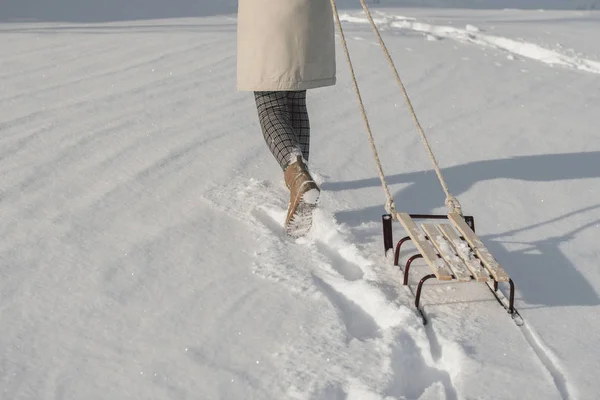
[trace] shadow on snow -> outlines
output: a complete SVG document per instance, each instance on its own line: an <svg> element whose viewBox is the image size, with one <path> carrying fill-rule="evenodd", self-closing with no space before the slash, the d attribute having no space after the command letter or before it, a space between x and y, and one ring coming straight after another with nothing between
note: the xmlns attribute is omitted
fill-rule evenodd
<svg viewBox="0 0 600 400"><path fill-rule="evenodd" d="M579 218L586 213L600 210L600 204L577 210L569 210L546 221L499 234L481 236L486 245L515 281L525 301L532 305L557 306L588 305L599 305L600 301L596 291L562 251L561 246L569 243L580 232L600 223L600 219L585 218L585 223L575 229L554 237L548 237L532 242L519 242L509 239L518 233L561 221ZM478 182L499 178L538 182L543 182L600 177L600 152L526 156L504 159L474 162L444 169L443 173L454 195L458 197ZM394 201L405 210L416 213L430 213L441 206L440 201L445 197L433 171L392 175L388 177L388 184L409 184L395 194ZM352 227L358 226L365 221L379 221L384 210L382 204L357 210L341 211L336 214L337 220ZM352 190L380 186L379 177L354 181L325 183L322 189L330 191ZM509 252L504 245L519 245L519 250Z"/></svg>

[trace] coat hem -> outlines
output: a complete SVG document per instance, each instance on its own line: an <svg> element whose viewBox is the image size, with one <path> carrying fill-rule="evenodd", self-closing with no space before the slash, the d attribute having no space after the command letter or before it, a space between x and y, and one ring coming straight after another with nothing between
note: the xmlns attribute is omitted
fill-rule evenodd
<svg viewBox="0 0 600 400"><path fill-rule="evenodd" d="M336 77L331 78L321 79L306 81L290 81L268 82L262 82L255 85L245 84L238 84L237 91L283 91L304 90L317 88L321 87L332 86L336 84Z"/></svg>

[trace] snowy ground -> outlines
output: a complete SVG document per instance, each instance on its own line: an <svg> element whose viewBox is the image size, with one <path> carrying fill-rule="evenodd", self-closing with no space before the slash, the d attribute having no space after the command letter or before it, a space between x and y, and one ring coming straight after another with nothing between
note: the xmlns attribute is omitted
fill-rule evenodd
<svg viewBox="0 0 600 400"><path fill-rule="evenodd" d="M294 242L285 237L281 225L287 203L281 172L263 143L251 95L235 92L235 14L216 6L182 19L102 18L61 19L29 15L17 7L0 10L0 235L0 399L597 399L600 362L600 271L598 267L600 224L600 145L597 112L600 102L600 12L576 10L584 3L559 11L446 8L401 8L383 0L376 17L453 191L467 213L475 216L479 234L517 284L517 305L526 324L518 328L482 284L427 284L422 301L431 323L423 327L411 304L411 294L400 285L401 274L383 257L380 222L384 200L343 57L338 50L339 85L309 93L313 138L311 164L323 184L323 201L310 237ZM443 195L385 61L362 13L343 4L342 16L385 171L399 209L411 212L444 212ZM414 268L412 283L429 270L421 264Z"/></svg>

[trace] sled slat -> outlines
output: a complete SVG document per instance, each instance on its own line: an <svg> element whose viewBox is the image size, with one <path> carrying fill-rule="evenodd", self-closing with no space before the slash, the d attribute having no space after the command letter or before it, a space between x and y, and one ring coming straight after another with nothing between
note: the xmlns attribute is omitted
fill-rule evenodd
<svg viewBox="0 0 600 400"><path fill-rule="evenodd" d="M439 224L437 227L450 244L452 245L456 253L463 260L467 267L471 272L476 281L483 282L490 280L490 274L482 265L479 259L475 257L467 242L462 240L451 225L447 224Z"/></svg>
<svg viewBox="0 0 600 400"><path fill-rule="evenodd" d="M457 213L449 213L448 216L453 225L458 229L478 257L497 282L508 282L510 278L487 249L482 242L467 224L461 215Z"/></svg>
<svg viewBox="0 0 600 400"><path fill-rule="evenodd" d="M450 267L457 281L462 282L471 281L471 273L461 258L457 255L456 255L454 247L448 242L437 228L435 224L426 223L421 225L424 231L433 245L441 256L447 263Z"/></svg>
<svg viewBox="0 0 600 400"><path fill-rule="evenodd" d="M452 280L452 272L445 261L437 256L436 252L432 245L426 240L425 236L412 219L408 213L398 213L397 215L399 220L411 238L414 244L421 254L436 276L438 280Z"/></svg>

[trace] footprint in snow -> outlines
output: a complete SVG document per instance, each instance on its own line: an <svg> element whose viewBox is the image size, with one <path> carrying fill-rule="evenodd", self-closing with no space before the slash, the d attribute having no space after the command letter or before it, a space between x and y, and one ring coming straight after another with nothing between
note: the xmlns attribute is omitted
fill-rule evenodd
<svg viewBox="0 0 600 400"><path fill-rule="evenodd" d="M327 257L332 268L349 281L356 281L364 278L364 274L359 266L343 257L339 252L322 242L317 242L316 245L320 252Z"/></svg>
<svg viewBox="0 0 600 400"><path fill-rule="evenodd" d="M313 279L314 283L335 307L338 311L341 319L345 325L348 333L351 337L361 341L381 337L381 332L379 327L374 318L354 302L341 293L336 290L329 284L319 277L313 274Z"/></svg>
<svg viewBox="0 0 600 400"><path fill-rule="evenodd" d="M387 389L386 394L398 398L405 398L416 399L421 398L428 389L438 386L443 386L444 399L449 400L457 400L457 394L448 372L428 365L419 347L413 338L405 331L400 331L393 342L391 361L393 373L393 378Z"/></svg>

